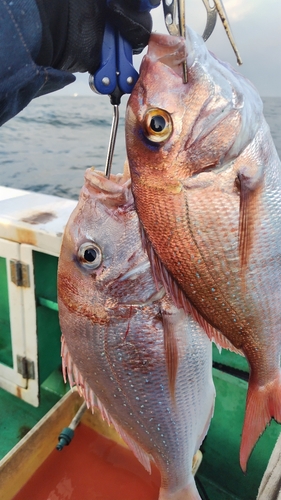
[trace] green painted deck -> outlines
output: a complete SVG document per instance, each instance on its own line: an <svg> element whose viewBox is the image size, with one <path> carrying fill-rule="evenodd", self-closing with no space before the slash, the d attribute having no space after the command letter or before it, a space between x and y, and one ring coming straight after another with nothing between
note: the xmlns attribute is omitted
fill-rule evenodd
<svg viewBox="0 0 281 500"><path fill-rule="evenodd" d="M42 390L40 406L36 408L5 391L0 388L0 403L2 410L0 413L0 459L2 459L39 420L48 412L61 397L53 392L43 389Z"/></svg>
<svg viewBox="0 0 281 500"><path fill-rule="evenodd" d="M4 457L7 452L40 420L69 389L69 384L64 384L61 371L60 340L61 335L58 317L57 294L57 272L58 258L41 252L33 251L33 257L35 284L35 293L37 325L38 350L40 407L36 408L0 388L0 460ZM7 284L6 259L0 257L0 281L1 285L0 292L1 305L0 310L0 362L12 367L12 352Z"/></svg>
<svg viewBox="0 0 281 500"><path fill-rule="evenodd" d="M217 394L214 414L208 434L202 446L203 460L198 472L198 476L211 500L256 500L258 488L272 451L281 431L281 427L273 420L259 440L249 460L247 474L242 473L239 463L239 451L247 389L247 382L227 373L214 369L213 374ZM214 494L215 489L219 489L220 493Z"/></svg>
<svg viewBox="0 0 281 500"><path fill-rule="evenodd" d="M1 305L0 310L0 362L10 367L13 367L12 349L10 323L9 317L10 317L9 305L8 294L7 275L6 264L6 259L0 256L0 281L1 285L0 290L0 301Z"/></svg>
<svg viewBox="0 0 281 500"><path fill-rule="evenodd" d="M60 342L61 334L58 317L57 292L57 274L58 258L35 251L33 254L35 286L36 313L37 319L38 345L39 369L39 381L41 383L55 370L61 365L60 346Z"/></svg>

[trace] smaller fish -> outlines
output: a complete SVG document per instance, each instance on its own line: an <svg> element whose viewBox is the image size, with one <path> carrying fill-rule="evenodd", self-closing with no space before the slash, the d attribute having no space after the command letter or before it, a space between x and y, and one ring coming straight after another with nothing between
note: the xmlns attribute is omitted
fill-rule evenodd
<svg viewBox="0 0 281 500"><path fill-rule="evenodd" d="M62 334L62 352L64 377L68 376L71 386L77 385L78 390L92 409L97 406L105 420L113 425L146 469L150 472L150 460L154 461L161 473L161 484L159 500L200 500L192 473L192 460L207 432L213 411L215 393L212 378L211 343L199 325L188 315L174 306L161 285L156 286L147 255L143 250L139 229L139 222L134 205L128 176L111 176L109 181L103 174L88 168L78 203L65 229L59 262L58 279L58 297Z"/></svg>

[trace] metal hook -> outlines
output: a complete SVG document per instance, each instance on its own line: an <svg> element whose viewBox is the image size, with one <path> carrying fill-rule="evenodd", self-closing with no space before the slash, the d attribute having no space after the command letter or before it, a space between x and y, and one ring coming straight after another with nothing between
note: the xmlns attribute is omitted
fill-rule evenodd
<svg viewBox="0 0 281 500"><path fill-rule="evenodd" d="M167 29L169 33L174 36L184 36L185 28L185 5L184 0L163 0L163 6L165 22ZM209 38L213 31L215 27L217 16L217 8L215 4L213 7L210 4L210 0L203 0L203 2L207 12L207 17L206 26L204 32L202 36L205 42ZM179 20L177 23L177 12Z"/></svg>
<svg viewBox="0 0 281 500"><path fill-rule="evenodd" d="M186 37L185 26L185 0L163 0L163 7L165 23L168 31L170 35L175 36L180 36L184 38ZM183 63L183 83L187 83L188 79L187 70L187 64L185 60ZM176 21L178 17L178 22Z"/></svg>
<svg viewBox="0 0 281 500"><path fill-rule="evenodd" d="M170 35L175 36L179 36L179 30L178 25L176 21L177 15L177 5L174 0L163 0L163 4L164 18L167 29Z"/></svg>
<svg viewBox="0 0 281 500"><path fill-rule="evenodd" d="M208 41L207 40L210 36L214 30L216 24L217 16L217 9L215 3L212 8L209 0L203 0L204 5L207 11L207 20L206 24L205 29L202 36L204 41Z"/></svg>
<svg viewBox="0 0 281 500"><path fill-rule="evenodd" d="M240 66L243 63L235 43L233 35L230 26L225 9L221 0L214 0L215 5L218 13L220 17L225 30L231 45L233 49L236 56L237 62Z"/></svg>
<svg viewBox="0 0 281 500"><path fill-rule="evenodd" d="M186 38L185 19L185 0L177 0L178 13L179 21L179 35L185 39ZM183 69L183 83L186 84L188 80L187 68L187 64L186 60L182 63Z"/></svg>
<svg viewBox="0 0 281 500"><path fill-rule="evenodd" d="M202 36L205 42L210 37L216 25L217 13L218 13L220 17L229 40L236 56L238 65L242 65L242 60L236 46L224 6L223 5L222 0L213 0L214 4L212 7L209 0L203 0L203 2L207 12L207 20L203 35ZM164 17L166 26L169 33L174 36L181 36L185 37L185 5L184 0L163 0ZM176 21L178 16L179 22ZM185 68L184 70L184 76L185 74ZM186 84L187 78L185 82Z"/></svg>

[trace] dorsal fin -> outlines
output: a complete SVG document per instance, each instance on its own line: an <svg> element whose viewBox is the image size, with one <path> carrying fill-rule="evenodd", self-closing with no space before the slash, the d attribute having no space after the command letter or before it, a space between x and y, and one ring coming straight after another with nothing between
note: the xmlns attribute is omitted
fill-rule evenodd
<svg viewBox="0 0 281 500"><path fill-rule="evenodd" d="M244 356L243 352L235 347L223 334L208 323L188 299L178 284L165 267L153 248L151 243L147 237L144 229L141 224L142 245L147 252L151 265L152 271L156 285L159 289L159 282L162 283L167 293L172 299L176 307L181 308L187 313L191 315L204 330L210 339L210 340L215 342L218 346L232 351L243 356Z"/></svg>

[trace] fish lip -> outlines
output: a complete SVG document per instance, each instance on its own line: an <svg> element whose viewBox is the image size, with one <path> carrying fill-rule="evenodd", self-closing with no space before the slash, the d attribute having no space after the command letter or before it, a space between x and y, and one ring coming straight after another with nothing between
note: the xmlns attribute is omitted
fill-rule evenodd
<svg viewBox="0 0 281 500"><path fill-rule="evenodd" d="M173 72L182 77L182 63L186 61L189 70L196 60L196 45L202 45L207 52L206 46L202 38L188 26L186 26L186 38L180 37L172 37L168 35L156 33L152 33L148 47L148 52L144 59L148 58L153 62L159 62L170 68Z"/></svg>
<svg viewBox="0 0 281 500"><path fill-rule="evenodd" d="M124 170L123 174L111 175L108 180L104 173L91 167L87 169L84 176L85 182L81 192L84 192L84 196L94 197L95 201L101 203L109 209L118 209L121 205L125 211L130 209L133 204L133 198L131 190L131 180L129 175Z"/></svg>

